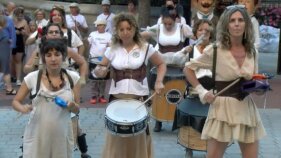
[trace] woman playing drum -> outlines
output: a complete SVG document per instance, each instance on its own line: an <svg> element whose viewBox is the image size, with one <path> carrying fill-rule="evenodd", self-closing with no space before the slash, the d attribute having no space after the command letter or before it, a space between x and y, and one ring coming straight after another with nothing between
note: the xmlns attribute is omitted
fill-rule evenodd
<svg viewBox="0 0 281 158"><path fill-rule="evenodd" d="M137 23L133 15L126 13L122 13L114 17L114 23L115 31L113 34L112 44L109 50L107 50L101 62L94 71L94 73L97 77L102 76L102 72L99 72L101 66L108 66L110 63L113 70L113 80L112 80L109 92L110 96L110 101L117 99L140 99L149 95L148 85L146 75L146 65L149 59L153 64L157 66L157 78L155 84L155 90L158 94L164 87L162 82L166 70L166 66L154 48L150 45L144 42L140 35ZM103 154L103 158L153 158L151 138L148 127L146 131L136 136L128 137L119 137L108 132L106 135L106 142Z"/></svg>
<svg viewBox="0 0 281 158"><path fill-rule="evenodd" d="M156 49L158 49L163 59L168 67L167 72L165 76L167 83L164 82L166 89L162 92L166 94L160 94L161 98L155 97L153 100L152 111L153 117L157 120L155 125L154 132L161 132L162 122L160 121L172 121L174 117L173 115L175 110L176 105L176 101L171 102L168 99L171 93L175 93L180 97L175 99L180 100L183 93L184 93L185 87L184 75L182 72L182 68L187 59L188 59L186 54L189 47L184 47L184 43L186 39L193 36L191 28L188 25L184 24L177 23L176 20L179 15L177 9L168 7L163 10L162 19L162 24L157 24L151 27L148 27L146 31L142 32L141 35L147 39L152 37L157 43ZM172 92L172 88L176 90L175 92ZM169 84L167 81L171 80ZM169 85L172 87L169 89Z"/></svg>
<svg viewBox="0 0 281 158"><path fill-rule="evenodd" d="M242 154L243 158L258 158L258 140L265 136L265 132L258 110L249 95L241 90L241 82L235 82L238 81L250 80L255 72L255 51L252 24L249 16L244 6L236 5L232 6L228 6L220 18L217 29L217 57L216 68L215 79L216 90L219 92L232 83L236 83L234 85L222 93L213 94L212 92L205 89L198 81L193 70L200 68L205 68L212 69L214 52L213 46L206 47L203 54L199 57L186 64L185 71L188 80L199 94L201 102L206 102L211 104L209 109L208 116L203 129L201 139L207 139L207 158L215 157L218 158L222 158L228 144L233 141L238 141Z"/></svg>

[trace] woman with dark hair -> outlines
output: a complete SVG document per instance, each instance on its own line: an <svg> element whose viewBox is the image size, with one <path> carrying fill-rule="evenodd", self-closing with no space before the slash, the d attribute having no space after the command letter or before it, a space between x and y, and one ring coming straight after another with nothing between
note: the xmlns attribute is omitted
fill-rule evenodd
<svg viewBox="0 0 281 158"><path fill-rule="evenodd" d="M62 64L62 68L68 69L69 65L68 59L70 58L72 59L78 64L81 76L79 82L81 84L85 83L84 79L87 74L87 64L84 58L76 53L71 48L67 47L66 60L64 60ZM63 37L63 33L61 29L59 24L53 23L49 23L43 30L42 35L43 35L42 39L43 41L51 39L63 39L68 40ZM35 50L32 54L32 55L24 67L24 72L27 73L39 69L44 69L44 64L41 59L40 53L40 50ZM82 131L82 130L79 123L73 122L74 125L78 124L77 127L80 130L75 130L73 131L77 133L77 137L74 142L76 143L76 140L78 140L78 146L81 152L81 157L84 158L90 158L90 157L87 153L87 147L85 135ZM75 116L71 115L73 119L71 120L75 121L78 121ZM39 44L42 45L43 43ZM76 137L76 135L73 136Z"/></svg>
<svg viewBox="0 0 281 158"><path fill-rule="evenodd" d="M242 154L243 158L258 158L258 143L260 139L266 135L258 110L254 102L247 92L243 91L241 87L244 81L251 80L256 70L255 61L256 63L253 32L251 20L244 6L238 5L233 5L227 7L220 18L217 27L217 43L215 47L211 45L205 48L204 53L197 58L186 63L185 69L184 71L188 80L198 93L201 102L210 104L209 112L202 132L201 139L207 140L207 158L222 158L226 149L228 144L234 141L238 141ZM200 84L195 74L195 70L202 68L212 69L214 64L216 64L215 74L215 91L208 91ZM230 84L233 85L225 91L220 92ZM217 95L213 93L217 91Z"/></svg>
<svg viewBox="0 0 281 158"><path fill-rule="evenodd" d="M80 92L79 75L75 72L63 69L62 68L62 64L67 55L67 47L65 39L49 39L47 40L43 40L40 50L41 57L45 68L42 70L35 71L28 74L25 78L12 103L14 109L23 114L30 114L30 118L26 126L23 139L23 158L43 158L58 157L71 158L73 150L73 134L70 113L79 113L79 107L78 105L80 97ZM32 100L32 104L24 104L23 102L26 96L30 93L35 96ZM56 101L58 96L62 100L63 104L60 104ZM38 81L41 85L37 92ZM41 71L42 75L38 75Z"/></svg>
<svg viewBox="0 0 281 158"><path fill-rule="evenodd" d="M177 23L176 20L178 16L177 10L173 8L166 8L162 15L162 19L163 23L154 25L155 26L147 27L146 31L142 32L141 34L145 39L153 38L157 43L156 50L157 48L168 67L168 73L170 69L172 73L179 72L174 75L180 75L184 76L181 69L186 61L188 56L187 52L189 51L189 47L184 47L184 43L187 38L193 37L192 29L188 25L184 24ZM165 120L155 117L157 121L156 122L154 130L156 132L160 132L162 127L162 122L159 120ZM174 110L167 110L168 112L166 113L174 113ZM167 108L161 106L162 109L172 109L167 106ZM170 105L174 107L176 105Z"/></svg>
<svg viewBox="0 0 281 158"><path fill-rule="evenodd" d="M99 71L99 67L105 67L110 64L113 70L113 77L109 91L111 104L115 99L126 99L145 100L149 94L148 85L146 75L146 66L149 60L157 67L157 78L155 84L155 91L158 93L164 88L163 83L163 78L166 71L166 66L154 48L143 40L140 34L138 25L134 16L128 13L122 13L114 17L114 23L115 31L113 35L111 46L106 52L100 63L92 73L99 78L103 74ZM107 130L105 147L103 151L103 158L152 158L153 156L151 135L149 127L147 126L144 132L128 137L121 137L117 135L113 135ZM119 108L123 109L121 104ZM128 115L132 115L132 113L128 113Z"/></svg>

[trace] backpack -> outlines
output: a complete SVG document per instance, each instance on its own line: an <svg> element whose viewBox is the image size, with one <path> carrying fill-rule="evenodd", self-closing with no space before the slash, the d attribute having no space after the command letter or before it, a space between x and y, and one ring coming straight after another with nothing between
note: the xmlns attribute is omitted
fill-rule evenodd
<svg viewBox="0 0 281 158"><path fill-rule="evenodd" d="M30 91L30 95L29 97L31 100L35 98L37 95L40 88L42 75L43 74L43 70L41 70L43 69L39 70L37 78L36 89L36 90L35 94L31 94L31 93ZM65 74L66 74L67 77L69 81L71 89L73 89L74 85L73 81L71 77L67 72L66 69L62 69L61 71Z"/></svg>

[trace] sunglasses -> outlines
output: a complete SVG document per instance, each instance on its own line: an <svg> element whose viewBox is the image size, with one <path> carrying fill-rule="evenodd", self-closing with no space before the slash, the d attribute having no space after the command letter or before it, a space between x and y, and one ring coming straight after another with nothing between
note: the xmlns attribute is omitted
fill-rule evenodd
<svg viewBox="0 0 281 158"><path fill-rule="evenodd" d="M226 7L227 10L234 9L245 9L245 5L231 5Z"/></svg>

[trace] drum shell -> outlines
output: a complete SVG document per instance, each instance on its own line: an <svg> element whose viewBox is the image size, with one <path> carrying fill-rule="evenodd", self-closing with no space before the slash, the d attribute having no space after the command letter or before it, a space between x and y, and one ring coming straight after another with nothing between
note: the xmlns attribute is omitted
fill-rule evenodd
<svg viewBox="0 0 281 158"><path fill-rule="evenodd" d="M114 116L109 116L107 112L106 111L105 118L105 125L110 133L121 137L126 137L135 136L145 131L148 126L147 123L148 125L149 116L147 111L145 105L142 105L142 102L133 99L129 99L129 100L124 100L129 102L131 101L132 103L136 102L139 104L135 105L131 105L137 110L140 110L137 108L144 109L146 114L142 116L141 117L139 120L135 121L126 121L120 122L122 121L117 121L112 117ZM123 101L122 99L119 99L112 101L108 106L107 108L118 103L118 101ZM139 107L142 106L144 107Z"/></svg>
<svg viewBox="0 0 281 158"><path fill-rule="evenodd" d="M126 137L135 136L143 132L146 130L148 121L148 118L143 118L143 119L136 122L128 123L121 122L117 122L112 119L108 118L110 117L105 116L105 124L107 128L111 133L111 134L120 136L121 137Z"/></svg>
<svg viewBox="0 0 281 158"><path fill-rule="evenodd" d="M185 147L190 149L197 150L206 151L207 149L207 141L201 139L201 134L197 131L192 128L193 127L187 126L183 126L179 129L178 138L178 143Z"/></svg>
<svg viewBox="0 0 281 158"><path fill-rule="evenodd" d="M167 67L167 71L164 77L163 83L165 84L167 82L173 80L185 80L185 75L183 73L183 69L179 67ZM154 90L154 87L157 76L157 71L156 67L154 67L150 70L149 79L149 88L153 90Z"/></svg>
<svg viewBox="0 0 281 158"><path fill-rule="evenodd" d="M206 140L202 140L201 137L201 133L207 117L209 106L209 104L203 104L201 103L199 98L198 97L190 98L188 97L183 100L177 105L175 121L173 126L176 126L180 128L179 130L178 137L178 142L185 147L191 149L196 150L200 150L205 151L207 146L207 144Z"/></svg>

